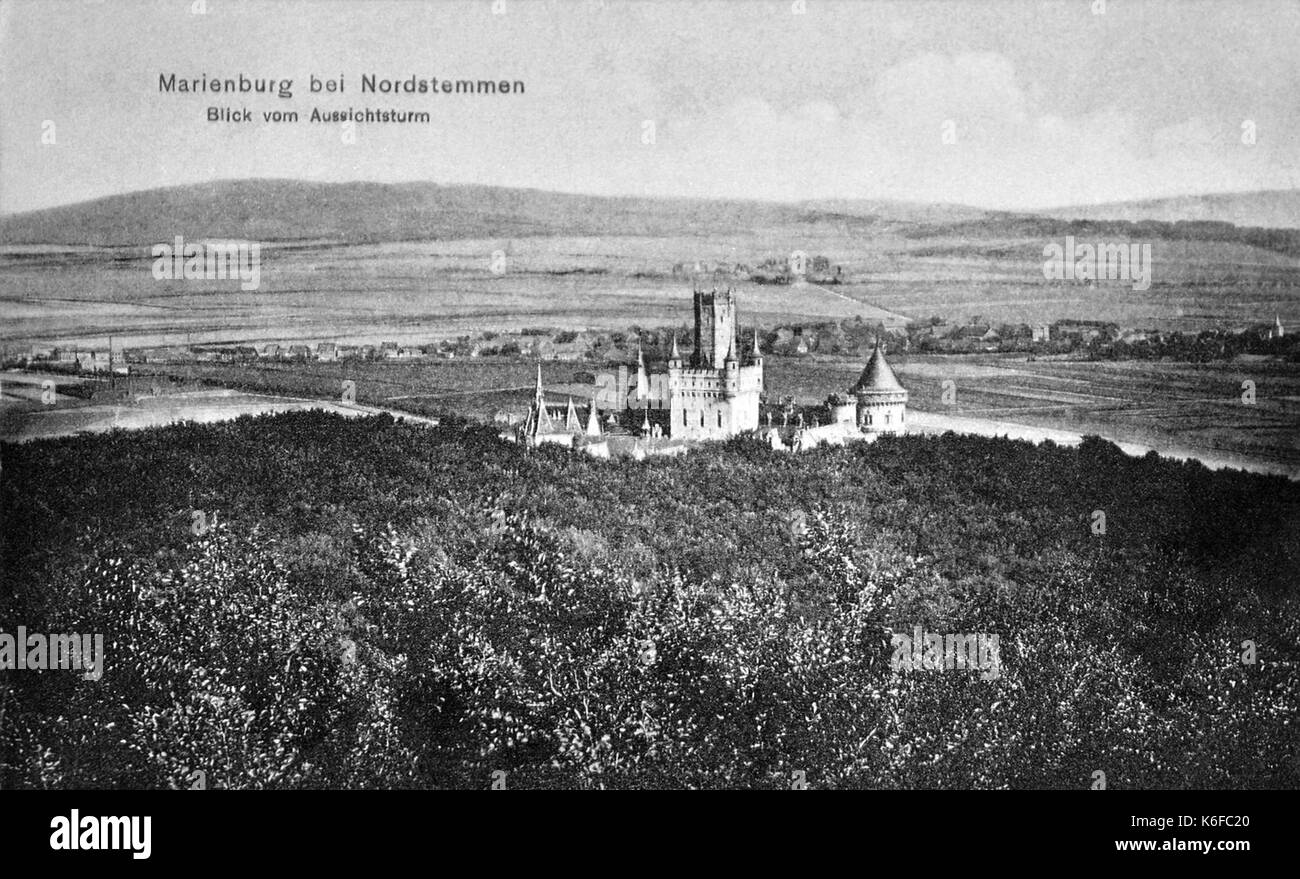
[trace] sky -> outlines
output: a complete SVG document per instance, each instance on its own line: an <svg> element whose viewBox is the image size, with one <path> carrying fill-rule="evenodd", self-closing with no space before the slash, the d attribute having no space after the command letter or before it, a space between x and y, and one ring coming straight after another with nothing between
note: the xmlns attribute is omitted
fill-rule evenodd
<svg viewBox="0 0 1300 879"><path fill-rule="evenodd" d="M305 2L8 0L0 6L0 213L18 212L155 187L249 177L344 181L476 183L609 195L720 197L773 200L857 198L956 203L1016 210L1190 194L1296 188L1300 181L1300 1L1154 2L1135 0L832 2L828 0L689 2L607 0L435 2ZM362 95L362 77L523 80L523 95ZM293 97L160 93L159 76L227 78L293 79ZM263 111L345 110L350 107L428 112L428 124L264 123ZM250 109L253 123L208 122L210 106ZM312 75L345 79L345 95L310 94Z"/></svg>

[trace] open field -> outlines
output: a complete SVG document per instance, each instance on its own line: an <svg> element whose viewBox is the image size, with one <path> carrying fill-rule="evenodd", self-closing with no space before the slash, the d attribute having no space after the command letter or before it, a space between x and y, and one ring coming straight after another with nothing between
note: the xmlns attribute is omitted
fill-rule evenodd
<svg viewBox="0 0 1300 879"><path fill-rule="evenodd" d="M343 246L263 251L260 290L242 292L237 281L157 281L151 276L149 259L141 251L106 253L93 260L82 252L66 259L49 255L0 258L0 309L5 315L4 340L105 346L110 332L116 345L138 346L225 341L251 342L328 340L421 342L490 330L505 331L531 326L625 329L630 324L680 323L689 312L691 281L671 275L672 264L700 252L697 241L654 241L624 249L625 241L602 251L599 239L561 240L524 239L520 242L497 241ZM767 324L789 321L862 317L903 322L870 306L824 290L746 285L742 305L745 321ZM491 271L492 254L499 249L507 253L504 274ZM648 257L652 244L678 256ZM708 251L726 249L720 242Z"/></svg>
<svg viewBox="0 0 1300 879"><path fill-rule="evenodd" d="M736 286L743 328L855 319L895 327L937 315L951 322L1042 323L1076 318L1162 331L1234 330L1280 318L1293 332L1300 323L1300 262L1291 233L1150 225L1080 226L1042 218L935 207L917 212L894 205L792 205L584 199L519 191L368 187L331 189L329 216L318 217L298 184L263 182L144 194L71 212L101 246L29 243L20 235L0 251L0 343L13 349L32 344L115 348L214 343L424 343L528 328L615 330L688 324L692 286ZM1007 423L1029 431L1099 434L1132 447L1300 472L1300 379L1293 365L1241 361L1206 365L891 355L918 411L978 431ZM521 409L532 390L531 364L485 358L469 361L214 364L134 367L139 382L170 376L167 391L221 388L288 398L338 400L342 381L356 381L358 403L429 414L451 412L479 418ZM241 291L239 281L157 281L147 242L171 236L262 239L260 289ZM1138 291L1132 282L1047 281L1042 274L1043 248L1069 232L1083 241L1150 245L1151 288ZM851 383L862 364L848 360L770 358L768 393L814 403ZM732 267L779 263L796 250L828 259L843 283L777 285L733 279ZM546 388L559 400L590 396L590 363L547 363ZM5 394L6 413L42 408L35 390ZM939 398L943 380L954 381L958 402L949 408ZM71 229L51 214L27 232ZM1240 402L1245 380L1256 382L1256 403ZM55 407L88 405L76 395ZM144 225L120 226L118 216Z"/></svg>
<svg viewBox="0 0 1300 879"><path fill-rule="evenodd" d="M893 326L937 314L955 322L979 316L988 321L1037 323L1070 318L1114 321L1122 326L1187 331L1271 321L1276 313L1290 326L1300 322L1300 260L1236 242L1154 242L1151 289L1135 291L1130 283L1047 282L1041 272L1043 238L995 239L907 238L889 231L842 229L779 228L707 237L515 238L364 244L266 245L262 252L261 289L242 292L237 281L155 281L147 248L68 249L8 248L0 252L0 343L105 346L111 333L115 346L316 341L420 343L488 330L507 331L529 326L612 329L682 323L688 317L692 277L672 271L679 264L755 264L801 249L844 267L846 283L836 286L766 286L705 272L701 285L738 286L742 321L771 327L779 323L856 318ZM492 254L505 253L504 273L492 273Z"/></svg>

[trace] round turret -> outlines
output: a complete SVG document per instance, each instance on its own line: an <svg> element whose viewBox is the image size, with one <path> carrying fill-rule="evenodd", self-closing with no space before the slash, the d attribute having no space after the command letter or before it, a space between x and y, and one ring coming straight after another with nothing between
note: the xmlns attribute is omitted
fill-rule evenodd
<svg viewBox="0 0 1300 879"><path fill-rule="evenodd" d="M857 382L849 391L857 398L857 419L859 427L863 432L874 434L888 433L900 434L906 431L906 405L909 394L898 381L886 360L878 337L874 350Z"/></svg>

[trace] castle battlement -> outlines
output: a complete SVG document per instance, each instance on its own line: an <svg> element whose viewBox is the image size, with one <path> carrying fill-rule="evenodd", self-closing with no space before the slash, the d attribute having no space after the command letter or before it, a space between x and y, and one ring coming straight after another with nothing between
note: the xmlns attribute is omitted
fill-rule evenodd
<svg viewBox="0 0 1300 879"><path fill-rule="evenodd" d="M668 382L670 397L670 436L691 439L715 439L726 438L758 427L760 395L763 389L763 360L758 348L756 330L750 350L743 350L741 342L734 290L705 292L697 289L693 293L695 346L688 360L683 358L675 338L668 363Z"/></svg>

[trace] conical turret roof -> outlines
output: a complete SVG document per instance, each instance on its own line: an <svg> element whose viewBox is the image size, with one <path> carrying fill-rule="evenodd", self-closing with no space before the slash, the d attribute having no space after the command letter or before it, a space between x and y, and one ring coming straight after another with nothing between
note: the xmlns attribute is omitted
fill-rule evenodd
<svg viewBox="0 0 1300 879"><path fill-rule="evenodd" d="M885 359L879 338L877 338L876 346L856 384L850 389L851 393L889 393L906 392L898 381L892 369Z"/></svg>

